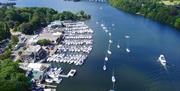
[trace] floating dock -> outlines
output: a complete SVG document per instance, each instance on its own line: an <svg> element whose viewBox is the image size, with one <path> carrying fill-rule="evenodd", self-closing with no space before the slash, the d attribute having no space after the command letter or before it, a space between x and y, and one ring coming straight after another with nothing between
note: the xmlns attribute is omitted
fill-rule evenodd
<svg viewBox="0 0 180 91"><path fill-rule="evenodd" d="M65 75L61 74L60 77L66 78L73 77L76 73L76 69L71 69L67 75Z"/></svg>

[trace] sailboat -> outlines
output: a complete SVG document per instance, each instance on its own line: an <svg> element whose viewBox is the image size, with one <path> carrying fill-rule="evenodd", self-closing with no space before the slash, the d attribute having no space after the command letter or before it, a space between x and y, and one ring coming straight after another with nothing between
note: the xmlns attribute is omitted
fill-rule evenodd
<svg viewBox="0 0 180 91"><path fill-rule="evenodd" d="M110 56L112 53L109 49L107 52Z"/></svg>
<svg viewBox="0 0 180 91"><path fill-rule="evenodd" d="M113 79L111 79L114 84L116 81L114 74L114 73L113 71L112 78Z"/></svg>
<svg viewBox="0 0 180 91"><path fill-rule="evenodd" d="M127 39L131 37L128 35L126 35L125 38L127 38Z"/></svg>
<svg viewBox="0 0 180 91"><path fill-rule="evenodd" d="M104 24L101 24L101 27L104 27Z"/></svg>
<svg viewBox="0 0 180 91"><path fill-rule="evenodd" d="M106 55L105 60L106 61L108 61L108 57Z"/></svg>
<svg viewBox="0 0 180 91"><path fill-rule="evenodd" d="M104 72L106 69L107 69L105 64L103 67Z"/></svg>
<svg viewBox="0 0 180 91"><path fill-rule="evenodd" d="M109 33L109 37L110 36L113 34Z"/></svg>
<svg viewBox="0 0 180 91"><path fill-rule="evenodd" d="M120 47L119 43L117 46L118 50Z"/></svg>
<svg viewBox="0 0 180 91"><path fill-rule="evenodd" d="M107 29L104 30L107 34L108 30Z"/></svg>
<svg viewBox="0 0 180 91"><path fill-rule="evenodd" d="M104 26L102 27L104 31L105 30L108 29Z"/></svg>
<svg viewBox="0 0 180 91"><path fill-rule="evenodd" d="M110 40L109 39L109 43L112 43L114 41Z"/></svg>
<svg viewBox="0 0 180 91"><path fill-rule="evenodd" d="M131 52L129 48L126 48L126 52L129 53Z"/></svg>

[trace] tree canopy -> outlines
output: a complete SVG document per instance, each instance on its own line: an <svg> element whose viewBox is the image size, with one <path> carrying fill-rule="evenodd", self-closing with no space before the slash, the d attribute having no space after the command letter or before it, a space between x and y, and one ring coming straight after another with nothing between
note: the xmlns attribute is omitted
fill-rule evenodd
<svg viewBox="0 0 180 91"><path fill-rule="evenodd" d="M179 7L178 9L177 5L166 5L163 3L161 2L166 1L168 1L169 0L109 0L109 3L113 6L124 11L134 14L140 15L151 19L159 22L165 24L169 25L178 29L180 29L180 24L179 20L180 12ZM168 2L173 2L173 0L171 0Z"/></svg>
<svg viewBox="0 0 180 91"><path fill-rule="evenodd" d="M37 44L43 46L50 45L51 43L51 41L46 39L41 39L43 40L39 40L38 39Z"/></svg>
<svg viewBox="0 0 180 91"><path fill-rule="evenodd" d="M22 73L18 66L18 63L8 59L6 59L0 62L0 84L1 82L0 86L0 90L3 91L27 91L29 89L30 85L28 83L29 79L28 81L28 78L25 77L24 73Z"/></svg>
<svg viewBox="0 0 180 91"><path fill-rule="evenodd" d="M6 23L0 22L0 41L4 40L2 39L10 38L10 34L8 25Z"/></svg>
<svg viewBox="0 0 180 91"><path fill-rule="evenodd" d="M49 8L43 8L45 7L39 8L41 7L37 7L19 8L13 7L11 8L0 8L0 41L7 38L10 38L9 28L16 30L14 31L19 31L25 34L30 35L34 34L39 28L46 26L51 22L55 20L83 20L88 19L91 17L83 12L80 16L78 12L77 14L67 11L65 11L61 13L59 13L53 9Z"/></svg>

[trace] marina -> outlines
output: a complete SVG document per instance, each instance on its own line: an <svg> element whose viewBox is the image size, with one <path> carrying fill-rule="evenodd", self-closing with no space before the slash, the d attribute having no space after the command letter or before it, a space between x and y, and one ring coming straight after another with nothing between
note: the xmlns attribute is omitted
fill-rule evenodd
<svg viewBox="0 0 180 91"><path fill-rule="evenodd" d="M26 60L31 63L20 63L20 68L26 71L26 75L27 77L31 77L31 81L34 82L34 83L36 87L32 87L37 90L40 86L40 88L44 88L44 90L48 88L57 88L57 86L55 85L48 85L51 84L61 84L64 79L62 78L67 78L74 77L77 71L77 69L69 69L69 71L66 75L65 73L68 70L64 71L65 67L57 66L57 64L71 64L76 66L81 65L83 65L88 56L91 52L93 47L93 30L88 27L83 21L61 21L57 20L50 23L47 27L43 28L40 34L35 35L31 36L33 37L27 38L27 41L28 47L25 52L30 53L32 52L37 55L35 56L27 55L26 54L24 58L22 57L23 60ZM41 46L36 44L38 40L43 40L46 39L52 42L50 43L52 44ZM40 58L41 56L45 57L41 61L37 60L36 57ZM56 65L52 64L56 63ZM41 63L44 62L46 63Z"/></svg>
<svg viewBox="0 0 180 91"><path fill-rule="evenodd" d="M126 12L119 11L105 3L89 2L84 1L75 3L76 2L64 2L64 0L43 0L40 2L36 0L16 0L16 7L49 7L58 10L59 12L66 11L70 11L77 12L81 10L84 10L93 17L91 20L85 22L86 25L93 30L93 41L90 41L92 37L86 37L86 43L86 45L93 45L93 49L85 59L85 64L80 67L75 65L78 61L76 62L72 61L72 63L67 61L60 62L58 58L67 54L66 52L80 52L76 48L68 46L79 44L77 45L84 45L83 42L78 40L85 38L84 36L74 35L66 38L66 46L62 45L63 47L62 51L54 51L49 58L57 57L57 60L51 59L52 61L45 60L45 62L55 64L60 64L59 66L63 69L62 74L65 70L64 67L68 68L67 73L72 69L76 69L78 74L72 79L68 78L67 80L62 77L62 81L60 83L56 88L57 91L122 91L147 91L151 90L170 91L179 91L179 86L180 82L179 78L180 72L179 68L180 62L179 64L180 52L179 48L180 44L179 42L180 40L179 33L174 29L166 26L144 18L125 13ZM168 72L161 70L162 66L161 62L157 61L159 59L160 55L164 55L166 62L161 61L168 66ZM82 54L78 53L78 55L74 54L70 54L67 56L74 56L71 58L75 58L88 53L85 51L87 46L79 50L84 52ZM115 89L112 89L112 74L113 68L115 71ZM113 53L110 56L107 52L109 45L109 40L110 38L113 42L109 50ZM104 63L106 67L105 72L103 69ZM117 45L118 43L121 49L117 49ZM62 48L58 46L53 49L55 49ZM128 54L126 49L131 50ZM101 24L103 25L105 30L102 29ZM72 49L67 51L67 47ZM111 33L111 38L109 37L109 33ZM59 52L63 52L62 55L57 52ZM105 58L109 60L106 63ZM73 39L76 37L77 41ZM53 83L57 83L54 80ZM73 42L70 41L73 40Z"/></svg>
<svg viewBox="0 0 180 91"><path fill-rule="evenodd" d="M66 63L70 64L81 65L83 64L85 59L86 59L88 54L91 52L92 48L93 41L92 38L93 31L86 26L83 22L64 22L64 26L66 26L66 28L64 28L64 39L62 43L63 44L58 45L56 52L51 56L47 58L47 61L50 62Z"/></svg>

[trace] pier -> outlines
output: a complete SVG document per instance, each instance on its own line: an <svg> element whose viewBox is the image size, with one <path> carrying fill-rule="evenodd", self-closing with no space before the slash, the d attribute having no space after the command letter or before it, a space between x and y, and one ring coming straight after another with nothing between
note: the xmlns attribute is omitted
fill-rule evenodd
<svg viewBox="0 0 180 91"><path fill-rule="evenodd" d="M73 77L75 75L76 71L75 69L71 69L67 75L65 75L61 74L60 77L66 78Z"/></svg>
<svg viewBox="0 0 180 91"><path fill-rule="evenodd" d="M46 87L53 88L57 88L57 86L53 85L41 84L37 84L37 86L42 87Z"/></svg>

